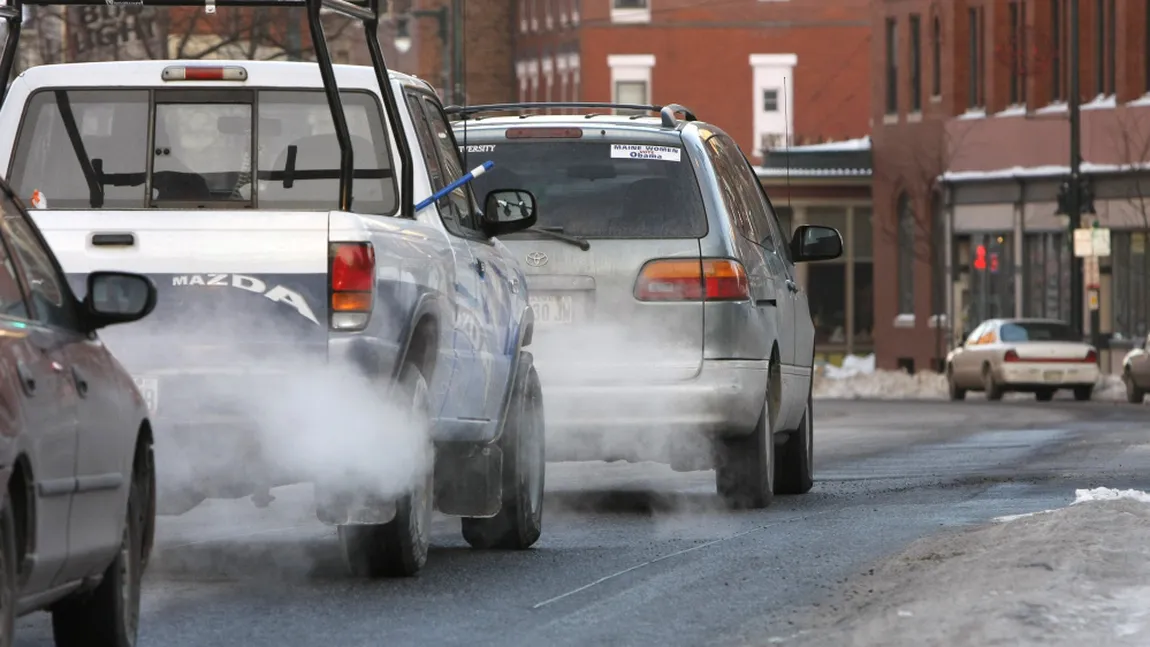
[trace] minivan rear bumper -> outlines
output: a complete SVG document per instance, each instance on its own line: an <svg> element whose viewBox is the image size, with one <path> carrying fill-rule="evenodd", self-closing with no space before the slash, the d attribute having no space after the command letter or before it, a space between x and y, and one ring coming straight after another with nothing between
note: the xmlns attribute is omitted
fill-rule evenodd
<svg viewBox="0 0 1150 647"><path fill-rule="evenodd" d="M545 372L541 371L546 426L548 459L558 461L583 460L621 460L669 462L680 449L705 448L705 441L714 436L742 435L750 432L758 422L767 392L768 364L767 360L705 360L697 377L679 382L651 384L627 383L576 385L561 382L549 384Z"/></svg>

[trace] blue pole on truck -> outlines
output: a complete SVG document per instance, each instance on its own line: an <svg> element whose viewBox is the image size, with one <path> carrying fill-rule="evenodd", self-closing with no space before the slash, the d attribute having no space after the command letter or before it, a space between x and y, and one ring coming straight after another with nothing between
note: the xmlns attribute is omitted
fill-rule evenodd
<svg viewBox="0 0 1150 647"><path fill-rule="evenodd" d="M494 162L489 160L459 178L416 205L415 210L416 213L427 207L446 196L452 191L469 182L489 170L494 166Z"/></svg>

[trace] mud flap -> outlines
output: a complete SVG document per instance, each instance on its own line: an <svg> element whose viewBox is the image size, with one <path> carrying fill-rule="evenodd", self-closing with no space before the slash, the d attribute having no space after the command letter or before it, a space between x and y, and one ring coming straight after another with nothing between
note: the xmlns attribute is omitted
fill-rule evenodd
<svg viewBox="0 0 1150 647"><path fill-rule="evenodd" d="M503 456L502 451L496 444L484 445L453 443L438 446L435 468L435 508L443 514L470 517L490 517L498 514L502 505L502 470Z"/></svg>

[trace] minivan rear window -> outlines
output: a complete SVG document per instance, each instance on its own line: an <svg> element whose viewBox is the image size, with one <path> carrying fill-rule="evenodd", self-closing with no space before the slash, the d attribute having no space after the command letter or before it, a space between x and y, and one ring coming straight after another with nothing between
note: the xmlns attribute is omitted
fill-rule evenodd
<svg viewBox="0 0 1150 647"><path fill-rule="evenodd" d="M470 142L462 147L469 169L491 159L495 166L474 181L474 192L481 201L489 190L518 188L529 190L536 196L539 213L538 227L587 238L696 238L706 235L707 224L700 188L686 152L679 146L655 146L617 142L558 141L546 140L487 143Z"/></svg>

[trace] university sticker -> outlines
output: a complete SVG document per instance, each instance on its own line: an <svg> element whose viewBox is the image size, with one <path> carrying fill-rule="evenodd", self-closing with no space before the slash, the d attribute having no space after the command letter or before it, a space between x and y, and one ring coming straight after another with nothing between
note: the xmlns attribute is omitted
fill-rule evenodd
<svg viewBox="0 0 1150 647"><path fill-rule="evenodd" d="M624 159L632 159L655 160L677 162L681 161L681 148L650 145L623 145L617 144L611 146L611 158Z"/></svg>

